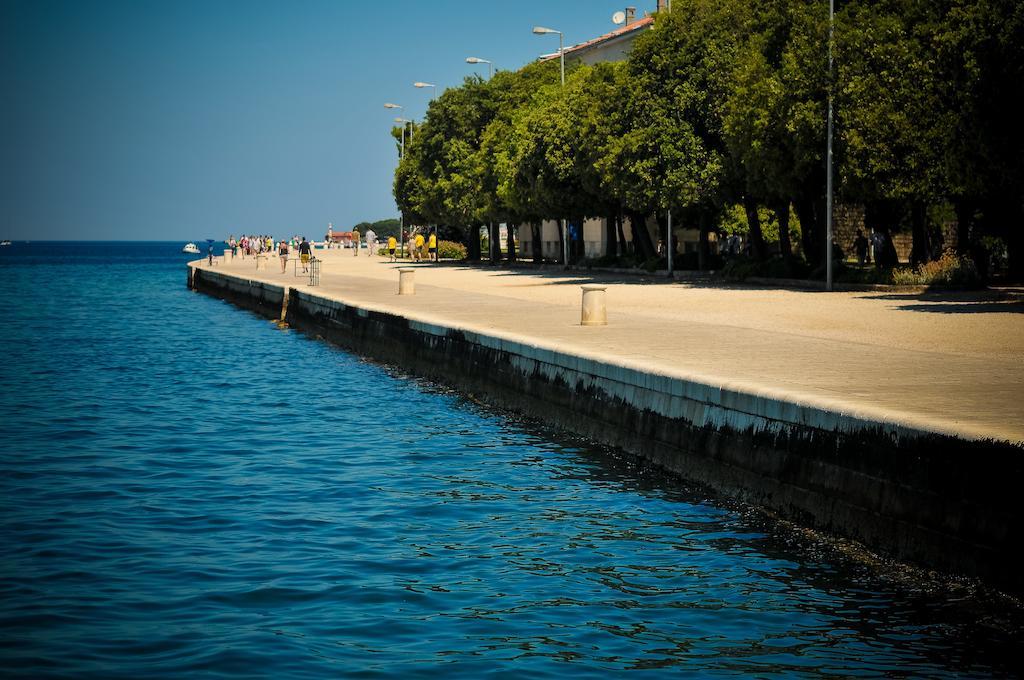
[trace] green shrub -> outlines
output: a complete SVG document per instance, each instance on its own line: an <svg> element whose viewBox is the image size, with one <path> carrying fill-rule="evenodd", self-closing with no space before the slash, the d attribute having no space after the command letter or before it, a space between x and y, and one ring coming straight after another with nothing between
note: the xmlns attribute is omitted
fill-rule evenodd
<svg viewBox="0 0 1024 680"><path fill-rule="evenodd" d="M973 261L969 257L957 255L954 251L946 251L940 259L923 264L916 268L897 268L892 271L892 283L899 285L915 285L945 287L976 287L981 285L981 278Z"/></svg>
<svg viewBox="0 0 1024 680"><path fill-rule="evenodd" d="M466 259L468 252L466 246L460 243L446 240L439 241L438 255L440 259L458 260L462 260Z"/></svg>

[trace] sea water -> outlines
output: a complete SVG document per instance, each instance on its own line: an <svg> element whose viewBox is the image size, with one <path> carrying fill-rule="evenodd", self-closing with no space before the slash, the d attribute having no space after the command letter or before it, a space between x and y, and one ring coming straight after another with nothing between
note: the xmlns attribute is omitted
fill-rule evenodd
<svg viewBox="0 0 1024 680"><path fill-rule="evenodd" d="M629 458L484 408L390 366L373 363L188 289L181 243L17 243L0 251L0 284L5 295L0 350L0 675L34 677L481 677L589 677L671 675L690 677L897 676L936 677L1010 675L1020 670L1021 616L1015 604L976 587L869 565Z"/></svg>

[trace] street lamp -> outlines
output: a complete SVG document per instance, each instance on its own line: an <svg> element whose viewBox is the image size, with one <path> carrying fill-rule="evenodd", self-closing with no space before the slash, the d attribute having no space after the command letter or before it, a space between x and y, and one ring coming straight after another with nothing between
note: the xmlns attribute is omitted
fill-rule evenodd
<svg viewBox="0 0 1024 680"><path fill-rule="evenodd" d="M536 26L532 30L533 33L538 35L553 34L558 34L559 38L559 52L561 64L561 83L564 87L565 81L565 64L564 59L563 32L544 27Z"/></svg>
<svg viewBox="0 0 1024 680"><path fill-rule="evenodd" d="M561 84L564 89L565 82L564 42L563 32L540 26L535 26L532 30L535 35L557 34L559 37L559 50L561 73ZM569 267L568 256L568 231L567 226L563 226L563 259L566 267Z"/></svg>
<svg viewBox="0 0 1024 680"><path fill-rule="evenodd" d="M436 85L430 83L422 82L413 83L414 87L422 89L423 88L432 88L431 101L436 94Z"/></svg>
<svg viewBox="0 0 1024 680"><path fill-rule="evenodd" d="M402 124L401 150L400 154L400 158L404 158L405 140L405 133L407 125L408 124L412 123L412 121L401 117L395 117L394 122Z"/></svg>
<svg viewBox="0 0 1024 680"><path fill-rule="evenodd" d="M405 108L401 105L399 105L392 103L385 103L384 107L388 109L401 109ZM409 136L412 141L413 130L410 126L410 132ZM412 123L414 121L405 121L408 123ZM396 122L399 122L399 119L396 119Z"/></svg>
<svg viewBox="0 0 1024 680"><path fill-rule="evenodd" d="M486 63L488 66L488 79L492 78L492 62L488 60L475 57L467 57L465 61L469 64L475 64Z"/></svg>
<svg viewBox="0 0 1024 680"><path fill-rule="evenodd" d="M402 118L395 118L395 122L399 122L403 124L402 133L400 159L404 158L405 138L405 128L407 124L413 122ZM401 243L400 246L400 256L404 258L404 212L400 210L400 231L399 235ZM388 102L383 105L387 109L403 109L404 106ZM412 138L412 129L410 126L410 142Z"/></svg>
<svg viewBox="0 0 1024 680"><path fill-rule="evenodd" d="M827 120L827 176L826 180L827 188L826 227L826 290L830 292L833 288L833 271L832 252L833 230L833 116L833 88L832 75L833 57L832 53L834 18L834 1L830 0L830 16L828 46L828 76L829 80Z"/></svg>

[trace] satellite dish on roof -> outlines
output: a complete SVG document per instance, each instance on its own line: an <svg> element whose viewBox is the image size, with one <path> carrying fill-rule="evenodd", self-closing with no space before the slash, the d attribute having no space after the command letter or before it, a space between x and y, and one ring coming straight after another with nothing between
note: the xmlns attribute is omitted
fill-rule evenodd
<svg viewBox="0 0 1024 680"><path fill-rule="evenodd" d="M611 19L614 24L619 25L623 24L626 19L626 15L624 11L618 11L613 14Z"/></svg>

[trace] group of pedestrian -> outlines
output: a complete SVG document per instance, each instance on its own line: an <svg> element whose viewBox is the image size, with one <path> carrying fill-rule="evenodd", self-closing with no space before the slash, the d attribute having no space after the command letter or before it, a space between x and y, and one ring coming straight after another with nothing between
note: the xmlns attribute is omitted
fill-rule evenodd
<svg viewBox="0 0 1024 680"><path fill-rule="evenodd" d="M312 244L303 236L294 236L288 239L281 239L275 242L271 235L244 235L237 239L232 234L227 241L233 256L244 259L248 256L270 255L275 253L279 256L281 264L281 273L285 272L288 258L291 253L297 251L303 264L303 271L308 273L308 264L311 258Z"/></svg>
<svg viewBox="0 0 1024 680"><path fill-rule="evenodd" d="M268 235L243 235L237 240L232 236L229 238L228 243L232 251L233 256L240 256L244 259L247 256L259 255L274 250L275 246L273 238Z"/></svg>
<svg viewBox="0 0 1024 680"><path fill-rule="evenodd" d="M898 256L890 236L882 231L873 229L870 237L865 236L862 229L858 229L851 245L860 265L871 264L873 255L875 268L882 268L895 266L898 261Z"/></svg>
<svg viewBox="0 0 1024 680"><path fill-rule="evenodd" d="M438 261L437 242L436 235L433 231L426 237L421 233L415 230L407 233L406 238L406 247L410 257L414 261L421 261L425 259L432 261Z"/></svg>
<svg viewBox="0 0 1024 680"><path fill-rule="evenodd" d="M281 273L285 273L287 265L288 258L292 250L297 250L302 264L304 273L309 272L309 265L312 255L312 245L304 236L297 242L284 240L279 243L278 251L281 267Z"/></svg>

